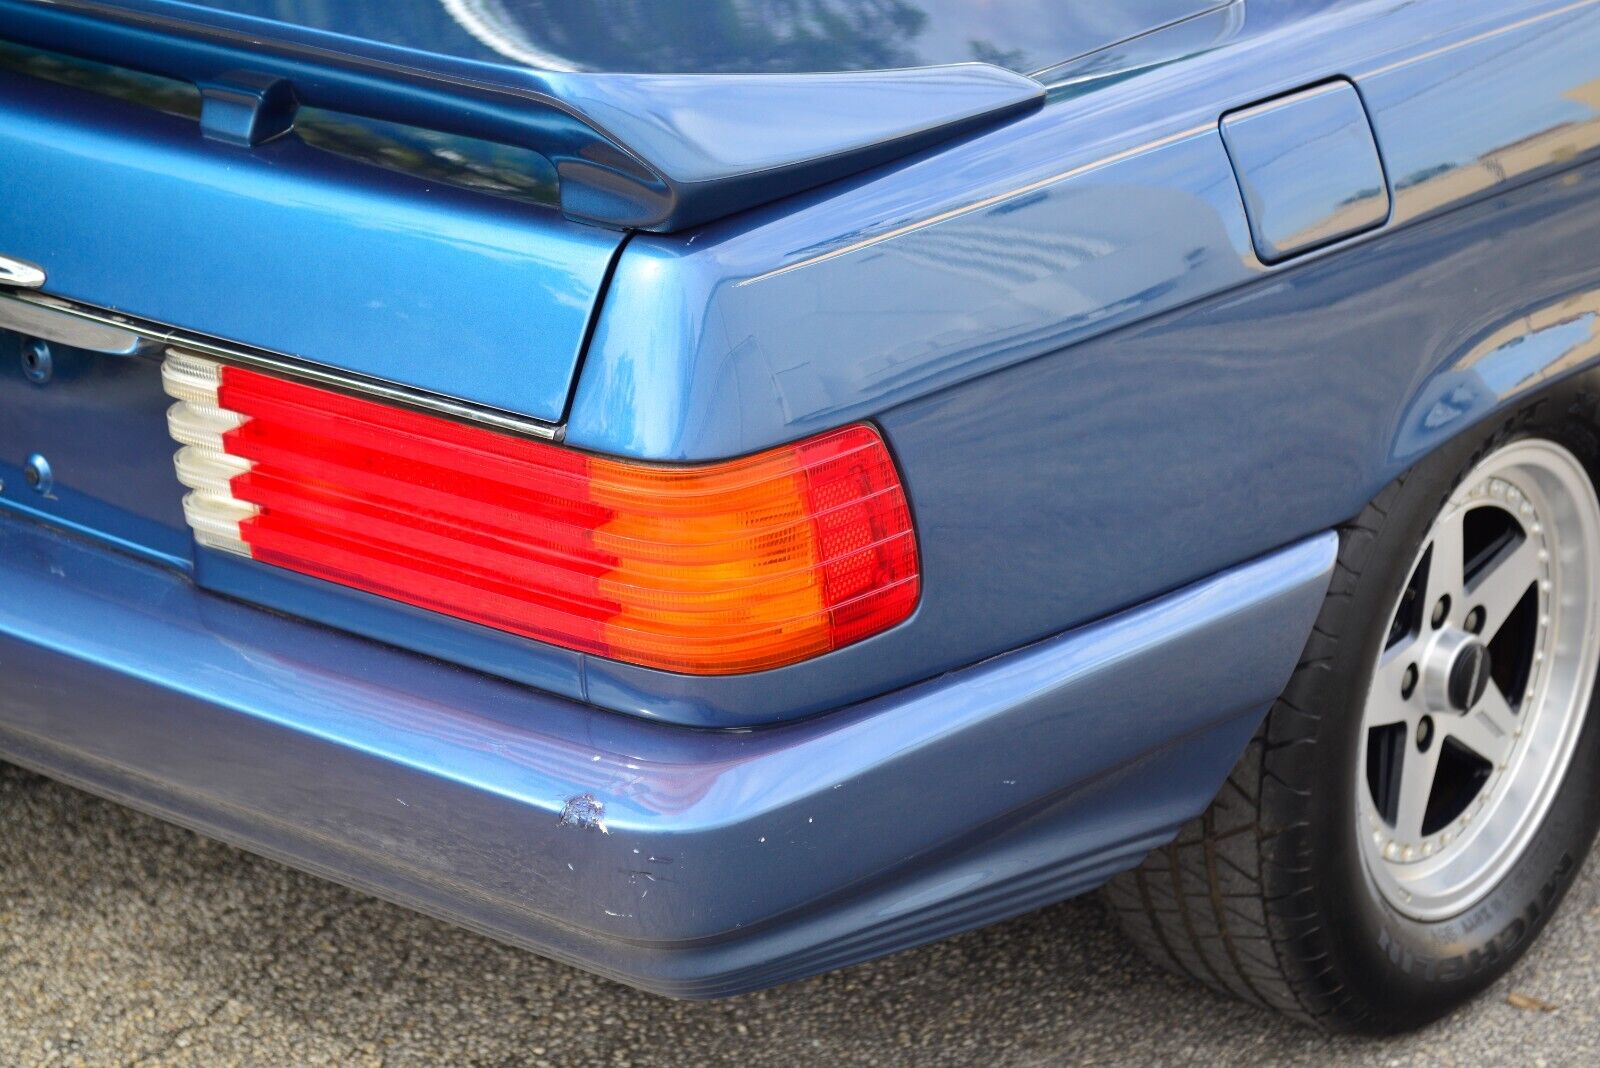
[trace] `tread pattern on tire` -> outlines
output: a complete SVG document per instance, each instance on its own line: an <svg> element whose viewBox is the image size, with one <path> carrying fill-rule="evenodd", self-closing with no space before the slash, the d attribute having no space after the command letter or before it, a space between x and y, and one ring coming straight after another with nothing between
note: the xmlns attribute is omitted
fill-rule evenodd
<svg viewBox="0 0 1600 1068"><path fill-rule="evenodd" d="M1294 673L1205 814L1183 827L1172 843L1151 853L1140 866L1111 880L1103 895L1125 933L1147 956L1170 971L1223 993L1323 1029L1347 1026L1362 1014L1330 971L1325 933L1311 903L1306 879L1312 842L1304 807L1305 762L1314 759L1313 727L1318 713L1303 696L1317 691L1320 675L1328 672L1345 608L1394 495L1405 481L1393 482L1360 516L1340 529L1340 552L1323 607Z"/></svg>

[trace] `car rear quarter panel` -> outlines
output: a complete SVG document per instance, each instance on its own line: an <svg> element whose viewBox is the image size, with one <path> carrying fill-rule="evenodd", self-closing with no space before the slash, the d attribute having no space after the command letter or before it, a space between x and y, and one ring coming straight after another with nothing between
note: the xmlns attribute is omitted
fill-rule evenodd
<svg viewBox="0 0 1600 1068"><path fill-rule="evenodd" d="M743 453L858 417L880 421L905 473L924 549L925 595L917 616L896 630L816 662L753 678L693 683L598 660L585 666L590 698L619 707L691 716L741 703L773 719L911 681L1092 619L1344 520L1416 457L1550 377L1585 366L1599 354L1600 248L1600 3L1327 3L1251 0L1208 48L1139 70L1058 87L1042 112L946 152L683 236L634 238L622 255L575 393L567 439L577 446L633 456L692 460ZM1257 258L1217 124L1222 113L1338 76L1360 90L1386 165L1395 208L1381 229L1269 267Z"/></svg>

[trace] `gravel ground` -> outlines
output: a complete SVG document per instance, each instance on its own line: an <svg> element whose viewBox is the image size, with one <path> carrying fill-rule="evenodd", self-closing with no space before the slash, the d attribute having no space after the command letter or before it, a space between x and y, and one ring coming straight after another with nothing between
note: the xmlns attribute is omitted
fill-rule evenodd
<svg viewBox="0 0 1600 1068"><path fill-rule="evenodd" d="M1600 869L1590 868L1541 942L1507 980L1466 1011L1419 1034L1390 1042L1330 1040L1195 989L1144 964L1110 929L1095 900L1070 902L995 928L784 988L720 1003L678 1003L627 989L262 860L13 768L0 764L0 1065L613 1065L1266 1064L1311 1065L1600 1065ZM1549 1002L1554 1011L1514 1007L1512 992Z"/></svg>

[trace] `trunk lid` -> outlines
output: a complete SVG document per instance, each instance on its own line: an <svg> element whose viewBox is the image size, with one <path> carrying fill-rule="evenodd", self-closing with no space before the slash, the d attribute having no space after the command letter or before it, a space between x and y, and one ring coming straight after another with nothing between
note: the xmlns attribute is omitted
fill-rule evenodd
<svg viewBox="0 0 1600 1068"><path fill-rule="evenodd" d="M568 221L551 208L480 195L352 161L289 136L246 150L200 136L194 118L17 73L0 71L0 254L32 262L46 271L46 293L554 423L561 419L591 312L622 234Z"/></svg>

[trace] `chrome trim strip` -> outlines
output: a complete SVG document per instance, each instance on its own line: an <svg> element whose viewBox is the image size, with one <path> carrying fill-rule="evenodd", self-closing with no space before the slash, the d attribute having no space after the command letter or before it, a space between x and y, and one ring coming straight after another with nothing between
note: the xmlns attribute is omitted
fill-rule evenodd
<svg viewBox="0 0 1600 1068"><path fill-rule="evenodd" d="M39 265L11 257L0 255L0 285L37 288L43 285L46 279L46 272Z"/></svg>
<svg viewBox="0 0 1600 1068"><path fill-rule="evenodd" d="M110 355L132 355L140 349L139 335L127 329L81 318L68 311L49 306L36 298L20 294L0 293L0 328L16 331L28 336Z"/></svg>
<svg viewBox="0 0 1600 1068"><path fill-rule="evenodd" d="M334 369L293 357L258 349L41 294L0 291L0 328L15 330L28 335L105 354L131 355L170 347L204 355L223 362L293 378L336 391L409 408L461 422L548 441L560 441L564 433L561 426Z"/></svg>

